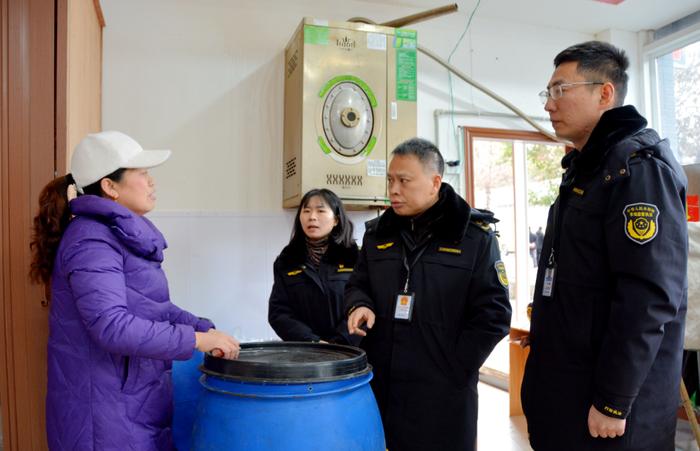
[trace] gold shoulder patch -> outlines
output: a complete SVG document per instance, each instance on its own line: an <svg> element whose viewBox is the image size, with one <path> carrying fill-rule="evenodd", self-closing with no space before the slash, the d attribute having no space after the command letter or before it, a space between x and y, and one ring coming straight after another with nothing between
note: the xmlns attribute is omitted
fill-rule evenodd
<svg viewBox="0 0 700 451"><path fill-rule="evenodd" d="M474 224L483 230L487 232L491 232L492 230L490 224L484 221L478 220L472 221Z"/></svg>
<svg viewBox="0 0 700 451"><path fill-rule="evenodd" d="M494 266L496 270L498 279L501 284L506 288L508 288L509 284L509 283L506 272L505 264L500 260L499 260L495 262Z"/></svg>
<svg viewBox="0 0 700 451"><path fill-rule="evenodd" d="M625 225L624 230L627 237L634 242L641 244L645 244L654 239L658 232L658 220L659 210L656 205L645 203L636 203L625 206L623 210L623 215L625 219Z"/></svg>
<svg viewBox="0 0 700 451"><path fill-rule="evenodd" d="M572 189L573 193L574 193L580 196L582 196L584 194L584 190L580 188L576 187L575 187Z"/></svg>
<svg viewBox="0 0 700 451"><path fill-rule="evenodd" d="M287 273L287 276L295 276L302 273L303 271L300 269L298 270L291 271Z"/></svg>
<svg viewBox="0 0 700 451"><path fill-rule="evenodd" d="M461 255L463 250L456 248L442 247L438 247L438 252L442 252L447 253Z"/></svg>
<svg viewBox="0 0 700 451"><path fill-rule="evenodd" d="M376 245L377 249L381 250L385 250L393 246L394 244L394 242L387 242L389 243L380 244Z"/></svg>

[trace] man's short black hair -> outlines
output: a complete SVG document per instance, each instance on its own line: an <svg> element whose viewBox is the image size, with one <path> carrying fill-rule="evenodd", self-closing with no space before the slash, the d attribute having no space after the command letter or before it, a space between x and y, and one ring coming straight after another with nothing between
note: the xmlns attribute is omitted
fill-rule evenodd
<svg viewBox="0 0 700 451"><path fill-rule="evenodd" d="M616 106L622 106L627 92L628 76L626 72L629 66L629 60L624 51L608 43L599 41L588 41L570 47L559 53L554 60L555 68L564 63L571 62L576 62L578 71L586 75L601 77L603 81L609 81L615 86L616 96ZM592 79L588 81L597 81Z"/></svg>
<svg viewBox="0 0 700 451"><path fill-rule="evenodd" d="M411 138L398 145L392 152L392 155L399 155L403 156L408 155L412 155L416 156L424 167L435 171L441 176L443 176L445 162L438 148L431 142L427 140L419 138Z"/></svg>

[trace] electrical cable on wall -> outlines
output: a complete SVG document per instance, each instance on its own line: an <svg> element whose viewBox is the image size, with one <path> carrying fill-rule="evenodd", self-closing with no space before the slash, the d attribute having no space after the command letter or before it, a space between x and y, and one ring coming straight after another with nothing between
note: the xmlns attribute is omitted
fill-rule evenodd
<svg viewBox="0 0 700 451"><path fill-rule="evenodd" d="M448 85L450 101L450 109L451 133L454 139L456 145L458 161L460 161L460 168L462 165L464 160L463 153L464 153L463 144L456 127L454 119L454 113L455 109L454 104L454 93L453 86L452 73L448 68ZM469 16L466 26L458 39L454 47L447 58L447 62L451 64L451 60L454 54L460 45L464 37L469 29L475 14L479 7L481 0L477 0L476 4ZM448 141L448 147L449 145L449 139Z"/></svg>
<svg viewBox="0 0 700 451"><path fill-rule="evenodd" d="M430 50L420 45L417 45L417 51L430 58L448 70L449 72L504 106L531 126L536 130L554 141L570 145L570 143L566 140L559 138L534 120L528 115L506 99L464 73L459 69ZM439 8L381 24L387 26L403 26L421 21L426 20L436 15L440 15L456 11L456 4L447 7ZM366 18L355 18L350 21L372 24L376 23ZM476 7L470 16L470 20L476 11ZM469 27L468 21L467 28L464 33L465 34Z"/></svg>
<svg viewBox="0 0 700 451"><path fill-rule="evenodd" d="M554 141L570 145L570 142L558 137L548 130L539 124L524 112L501 96L462 72L457 68L447 62L430 50L422 46L418 45L417 50L430 58L450 71L455 75L467 83L471 85L501 104L510 110L538 131Z"/></svg>

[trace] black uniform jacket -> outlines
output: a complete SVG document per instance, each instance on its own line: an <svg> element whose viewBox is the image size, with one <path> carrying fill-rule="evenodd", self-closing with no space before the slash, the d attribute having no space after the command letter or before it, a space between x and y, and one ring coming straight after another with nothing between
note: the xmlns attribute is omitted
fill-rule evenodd
<svg viewBox="0 0 700 451"><path fill-rule="evenodd" d="M522 389L522 399L534 450L673 450L676 412L678 405L684 322L687 300L687 234L685 204L686 178L665 140L660 139L633 107L627 106L605 112L582 151L573 151L563 158L564 174L558 198L550 210L546 234L539 264L531 324L531 348ZM591 404L608 416L627 419L626 432L621 438L593 439L588 432L587 419ZM556 264L552 296L543 296L545 269Z"/></svg>
<svg viewBox="0 0 700 451"><path fill-rule="evenodd" d="M474 210L447 185L442 183L439 201L415 220L399 217L390 209L377 219L368 222L358 263L346 289L346 306L349 311L359 306L368 306L376 315L376 323L361 343L374 369L373 389L382 417L389 450L474 450L476 434L478 370L494 347L508 331L511 314L505 272L501 263L496 235L484 221L494 222L493 215ZM427 242L422 254L412 268L408 291L416 293L411 322L393 319L397 295L403 291L407 273L403 257L405 251L409 262L420 252L421 241ZM422 228L422 232L409 237L412 226Z"/></svg>
<svg viewBox="0 0 700 451"><path fill-rule="evenodd" d="M274 264L274 283L269 302L268 321L279 337L286 341L315 341L322 340L335 343L356 345L359 341L359 337L349 335L347 331L347 323L344 317L343 295L345 286L352 272L358 256L358 247L354 244L347 249L331 241L317 269L305 263L307 253L305 243L291 244L284 248Z"/></svg>

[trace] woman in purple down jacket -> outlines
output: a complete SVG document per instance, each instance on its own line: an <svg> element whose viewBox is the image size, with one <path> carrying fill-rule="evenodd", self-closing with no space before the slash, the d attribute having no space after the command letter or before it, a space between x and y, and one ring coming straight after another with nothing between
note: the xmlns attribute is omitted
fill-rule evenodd
<svg viewBox="0 0 700 451"><path fill-rule="evenodd" d="M170 427L172 415L171 360L189 360L195 348L203 352L215 351L232 360L238 356L239 344L234 338L213 329L212 323L179 308L170 302L167 281L161 266L166 243L161 233L144 215L155 207L154 183L146 169L164 163L171 151L144 151L137 142L120 132L102 132L89 135L76 147L71 162L72 173L49 183L40 194L40 211L34 221L32 279L51 285L50 333L48 347L48 385L46 416L49 449L55 450L169 450L173 448ZM67 193L73 183L79 195L69 202Z"/></svg>

